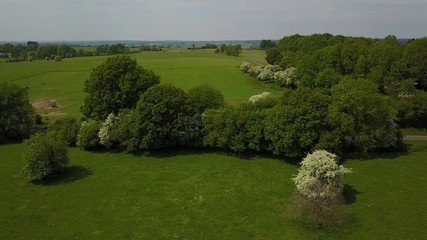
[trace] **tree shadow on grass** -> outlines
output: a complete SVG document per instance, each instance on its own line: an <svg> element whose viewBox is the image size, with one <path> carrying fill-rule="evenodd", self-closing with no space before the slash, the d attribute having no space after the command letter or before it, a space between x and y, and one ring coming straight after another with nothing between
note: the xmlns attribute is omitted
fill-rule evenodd
<svg viewBox="0 0 427 240"><path fill-rule="evenodd" d="M356 202L356 196L362 193L355 189L352 185L346 184L344 186L343 192L344 198L344 202L346 205L350 205Z"/></svg>
<svg viewBox="0 0 427 240"><path fill-rule="evenodd" d="M93 174L93 170L91 170L81 166L71 166L67 167L61 172L52 176L41 181L33 181L34 184L46 186L52 186L57 185L68 184L85 178Z"/></svg>

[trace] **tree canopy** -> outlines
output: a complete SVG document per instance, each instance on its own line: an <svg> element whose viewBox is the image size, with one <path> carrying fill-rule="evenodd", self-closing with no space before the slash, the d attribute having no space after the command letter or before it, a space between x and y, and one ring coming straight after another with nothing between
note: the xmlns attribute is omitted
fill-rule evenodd
<svg viewBox="0 0 427 240"><path fill-rule="evenodd" d="M137 64L136 60L132 59L128 56L121 55L119 56L111 57L106 60L99 66L93 69L88 80L85 83L85 90L88 94L85 101L82 111L85 117L103 121L110 113L118 114L121 109L134 108L139 99L140 95L149 88L159 83L159 77L154 74L151 70L147 70Z"/></svg>
<svg viewBox="0 0 427 240"><path fill-rule="evenodd" d="M21 140L26 137L29 136L31 127L33 124L33 120L34 112L28 98L28 94L27 89L18 86L14 84L4 83L0 83L0 129L0 143L7 141L14 140Z"/></svg>

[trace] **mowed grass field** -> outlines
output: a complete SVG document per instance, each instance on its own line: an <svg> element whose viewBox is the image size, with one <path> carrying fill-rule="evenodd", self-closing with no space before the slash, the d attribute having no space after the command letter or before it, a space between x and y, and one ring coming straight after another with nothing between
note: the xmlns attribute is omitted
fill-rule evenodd
<svg viewBox="0 0 427 240"><path fill-rule="evenodd" d="M229 104L233 104L247 100L250 96L270 90L275 97L280 95L281 90L276 87L263 84L251 77L240 72L239 67L242 62L249 61L256 63L265 63L263 51L244 51L240 57L232 57L221 54L216 54L211 50L204 50L192 51L175 49L162 52L146 52L129 55L136 59L141 66L152 70L161 77L161 84L172 84L185 90L195 86L207 84L220 90ZM29 88L30 99L34 102L53 99L57 100L59 107L55 109L40 109L39 112L52 116L56 116L66 114L77 117L81 116L80 109L85 98L84 83L89 76L91 69L101 64L108 56L86 57L66 59L59 63L52 61L41 61L10 63L0 62L0 82L11 82Z"/></svg>
<svg viewBox="0 0 427 240"><path fill-rule="evenodd" d="M354 172L345 178L347 207L351 213L351 220L344 228L331 231L312 229L297 221L291 219L286 213L290 198L297 191L291 179L297 172L297 165L278 158L257 156L250 160L243 160L223 152L202 152L191 150L169 150L138 155L102 152L98 153L85 152L76 148L69 149L70 165L64 173L42 184L29 183L18 174L22 166L22 144L0 145L0 239L340 239L427 239L427 176L427 150L425 141L410 141L410 145L414 152L398 154L388 154L362 159L354 158L348 159L343 163ZM241 57L229 57L208 51L169 50L165 52L147 52L131 55L141 65L160 74L162 84L169 83L184 89L203 84L209 84L221 90L229 104L245 101L252 95L268 90L278 97L281 91L273 86L264 85L240 72L238 66L244 61L265 64L263 51L244 51ZM39 110L51 116L63 114L80 117L79 109L85 96L83 86L92 68L102 63L106 57L67 58L61 63L42 61L15 63L0 63L0 82L9 81L28 87L31 101L57 98L60 108Z"/></svg>
<svg viewBox="0 0 427 240"><path fill-rule="evenodd" d="M327 231L309 228L303 224L289 218L286 212L290 198L296 190L291 179L297 172L297 166L279 159L264 157L256 157L251 160L244 160L222 153L175 150L138 156L120 153L92 153L73 148L69 151L70 165L64 174L42 184L31 184L18 175L23 164L21 158L22 144L0 146L0 239L358 239L427 239L427 209L425 201L427 197L426 152L416 152L409 154L383 155L362 160L350 159L345 161L346 166L352 168L353 173L345 179L347 200L347 206L352 214L350 223L342 229Z"/></svg>

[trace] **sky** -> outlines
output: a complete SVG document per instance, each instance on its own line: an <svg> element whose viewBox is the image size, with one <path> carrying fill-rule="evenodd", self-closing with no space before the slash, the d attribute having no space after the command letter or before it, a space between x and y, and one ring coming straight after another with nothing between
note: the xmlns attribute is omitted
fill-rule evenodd
<svg viewBox="0 0 427 240"><path fill-rule="evenodd" d="M427 36L427 0L0 0L0 41L61 41L84 40L236 40L279 39L286 35L299 34L304 35L316 33L324 33L381 38L392 33L399 38L417 38Z"/></svg>

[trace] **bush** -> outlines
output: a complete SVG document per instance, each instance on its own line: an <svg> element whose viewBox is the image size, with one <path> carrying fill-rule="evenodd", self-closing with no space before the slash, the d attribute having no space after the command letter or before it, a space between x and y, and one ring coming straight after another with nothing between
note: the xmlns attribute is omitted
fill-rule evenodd
<svg viewBox="0 0 427 240"><path fill-rule="evenodd" d="M240 70L244 73L248 73L248 72L252 66L251 65L249 62L243 62L240 66Z"/></svg>
<svg viewBox="0 0 427 240"><path fill-rule="evenodd" d="M99 131L101 127L100 123L95 121L88 121L90 122L83 121L81 125L77 139L77 145L82 149L86 150L95 149L100 146L99 141L100 143L100 140L98 136Z"/></svg>
<svg viewBox="0 0 427 240"><path fill-rule="evenodd" d="M114 144L113 137L112 139L111 133L115 127L116 129L117 127L119 118L112 113L107 117L107 118L101 125L101 127L98 133L98 136L100 140L100 144L108 148L112 147Z"/></svg>
<svg viewBox="0 0 427 240"><path fill-rule="evenodd" d="M71 146L76 144L77 140L77 136L79 131L79 124L77 120L75 118L71 117L62 117L52 120L48 125L48 132L51 134L57 135L58 139L59 139L67 144Z"/></svg>
<svg viewBox="0 0 427 240"><path fill-rule="evenodd" d="M38 133L34 135L29 139L24 141L24 157L25 165L21 171L21 174L25 177L30 180L42 180L51 175L61 172L68 163L68 154L66 146L63 142L59 140L54 136L47 134Z"/></svg>

